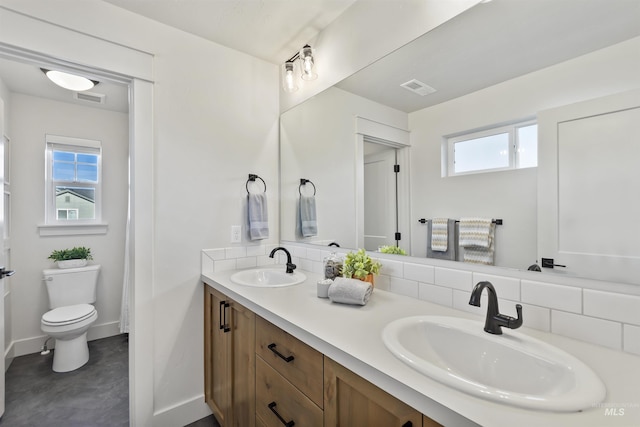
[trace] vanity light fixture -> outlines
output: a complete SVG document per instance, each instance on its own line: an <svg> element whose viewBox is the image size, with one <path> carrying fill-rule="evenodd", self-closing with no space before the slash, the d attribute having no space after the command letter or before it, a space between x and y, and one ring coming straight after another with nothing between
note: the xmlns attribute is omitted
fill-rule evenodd
<svg viewBox="0 0 640 427"><path fill-rule="evenodd" d="M65 72L41 68L42 72L55 84L65 89L78 92L89 90L99 83L98 81L91 80L85 77Z"/></svg>
<svg viewBox="0 0 640 427"><path fill-rule="evenodd" d="M283 87L286 92L295 92L298 88L296 81L296 73L297 63L300 62L300 77L305 81L315 80L318 76L315 70L314 65L313 49L307 44L298 52L283 64L282 69Z"/></svg>

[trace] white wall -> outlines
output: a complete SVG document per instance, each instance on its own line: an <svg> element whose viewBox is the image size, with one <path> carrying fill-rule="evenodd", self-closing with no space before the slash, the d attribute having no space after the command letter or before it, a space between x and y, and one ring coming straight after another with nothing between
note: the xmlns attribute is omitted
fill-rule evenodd
<svg viewBox="0 0 640 427"><path fill-rule="evenodd" d="M281 239L292 241L323 241L330 240L338 242L342 247L357 248L356 233L356 173L354 169L356 162L356 115L402 129L407 129L407 114L352 94L336 87L332 87L283 114L281 120ZM300 178L310 179L316 186L316 204L318 215L318 236L303 238L296 230Z"/></svg>
<svg viewBox="0 0 640 427"><path fill-rule="evenodd" d="M15 347L14 356L39 351L45 337L40 328L40 318L49 308L46 287L42 281L42 269L56 267L48 258L52 250L80 246L90 247L94 258L93 262L102 266L98 287L96 307L99 317L89 334L89 339L117 335L121 304L128 183L128 114L70 104L22 94L12 93L10 126L12 172L11 176L12 194L11 199L12 231L12 266L18 273L12 277L11 305L13 310L11 337ZM45 134L102 141L103 221L109 225L105 235L59 236L39 236L37 226L44 223L45 211Z"/></svg>
<svg viewBox="0 0 640 427"><path fill-rule="evenodd" d="M496 265L524 268L536 261L537 245L537 169L528 169L445 178L441 178L441 145L443 136L486 126L535 116L538 111L640 87L640 55L640 37L613 46L476 92L408 115L412 146L411 162L412 202L412 225L419 218L475 216L483 216L504 219L504 225L496 228ZM426 253L426 226L424 233L412 232L412 254L423 257ZM414 230L419 230L421 225L414 225Z"/></svg>
<svg viewBox="0 0 640 427"><path fill-rule="evenodd" d="M137 425L170 426L187 424L209 413L203 397L203 293L200 278L200 252L203 247L230 247L230 225L244 224L246 216L246 183L248 173L258 173L268 184L270 238L260 243L273 244L279 241L278 176L278 95L279 79L277 66L132 14L100 1L67 1L65 5L78 7L72 14L69 8L57 8L48 1L12 2L2 2L38 18L153 54L153 165L140 173L153 174L152 202L153 206L153 224L139 224L152 227L151 270L152 283L149 294L141 296L151 303L140 310L152 309L151 317L136 333L148 345L140 348L140 359L146 365L136 368L152 374L152 396L143 395L144 408L138 408ZM147 392L147 378L145 374L132 392L139 396ZM13 28L17 40L28 40L32 34L20 34L20 28ZM73 57L79 53L70 47L65 55ZM82 39L82 34L75 34L72 39ZM146 413L149 400L152 413ZM47 25L39 21L34 26Z"/></svg>

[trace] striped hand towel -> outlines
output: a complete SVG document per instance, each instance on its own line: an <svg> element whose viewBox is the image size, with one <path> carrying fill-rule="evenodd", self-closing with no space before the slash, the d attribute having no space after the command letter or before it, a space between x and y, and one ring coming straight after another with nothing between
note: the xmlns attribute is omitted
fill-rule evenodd
<svg viewBox="0 0 640 427"><path fill-rule="evenodd" d="M431 244L431 250L438 252L446 252L448 248L448 218L434 218L432 221Z"/></svg>

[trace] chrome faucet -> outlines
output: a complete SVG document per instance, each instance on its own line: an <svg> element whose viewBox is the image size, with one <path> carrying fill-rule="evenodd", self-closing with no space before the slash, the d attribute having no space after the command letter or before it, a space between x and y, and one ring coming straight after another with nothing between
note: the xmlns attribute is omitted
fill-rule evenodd
<svg viewBox="0 0 640 427"><path fill-rule="evenodd" d="M497 294L492 284L487 281L483 281L476 284L471 294L469 304L475 306L480 307L480 298L483 291L486 287L488 295L488 305L484 330L485 331L492 334L502 334L501 327L506 327L512 329L518 329L522 324L522 306L516 303L517 319L510 316L504 315L499 313Z"/></svg>
<svg viewBox="0 0 640 427"><path fill-rule="evenodd" d="M287 249L283 247L278 247L274 249L273 249L268 257L273 258L276 251L281 250L285 252L287 257L286 269L286 273L292 274L294 269L296 269L296 265L292 263L292 260L291 255Z"/></svg>

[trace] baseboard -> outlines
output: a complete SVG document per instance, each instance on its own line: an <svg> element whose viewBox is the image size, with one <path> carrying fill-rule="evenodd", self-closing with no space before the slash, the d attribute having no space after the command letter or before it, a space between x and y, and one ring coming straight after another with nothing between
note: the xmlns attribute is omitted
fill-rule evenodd
<svg viewBox="0 0 640 427"><path fill-rule="evenodd" d="M205 402L204 394L201 394L188 400L170 407L158 411L154 413L152 426L156 427L167 427L184 426L211 415L211 410Z"/></svg>
<svg viewBox="0 0 640 427"><path fill-rule="evenodd" d="M44 335L37 336L13 341L5 351L5 366L8 366L14 357L40 352L44 343L48 336ZM120 334L119 327L119 320L92 326L88 331L87 336L88 341L114 336ZM55 348L55 340L50 340L47 345L49 349Z"/></svg>

